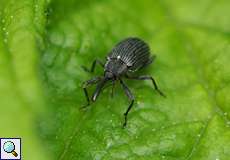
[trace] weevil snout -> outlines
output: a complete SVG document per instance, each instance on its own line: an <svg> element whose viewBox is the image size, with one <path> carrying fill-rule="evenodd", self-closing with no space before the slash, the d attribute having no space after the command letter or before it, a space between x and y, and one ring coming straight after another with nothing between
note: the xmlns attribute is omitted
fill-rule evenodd
<svg viewBox="0 0 230 160"><path fill-rule="evenodd" d="M104 75L105 78L109 80L110 80L113 79L111 80L115 79L115 75L112 73L108 71L106 71Z"/></svg>

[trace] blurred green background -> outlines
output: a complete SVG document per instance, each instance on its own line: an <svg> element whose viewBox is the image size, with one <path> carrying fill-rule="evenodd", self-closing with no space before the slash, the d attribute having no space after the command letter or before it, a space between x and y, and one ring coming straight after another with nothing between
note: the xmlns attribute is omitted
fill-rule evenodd
<svg viewBox="0 0 230 160"><path fill-rule="evenodd" d="M0 0L0 137L21 137L23 159L40 160L159 160L228 160L230 156L230 43L230 0L83 0ZM105 89L95 104L85 111L78 110L86 102L81 87L81 83L95 75L103 74L103 69L98 68L95 74L88 74L81 69L81 65L90 66L95 57L104 60L107 54L118 41L131 36L140 37L150 45L152 54L157 54L156 62L140 73L154 76L160 88L167 95L166 99L158 95L150 82L125 81L137 99L129 116L127 128L122 129L123 115L129 103L127 98L119 86L115 87L115 94L113 98L109 96L110 88ZM90 87L90 94L94 88Z"/></svg>

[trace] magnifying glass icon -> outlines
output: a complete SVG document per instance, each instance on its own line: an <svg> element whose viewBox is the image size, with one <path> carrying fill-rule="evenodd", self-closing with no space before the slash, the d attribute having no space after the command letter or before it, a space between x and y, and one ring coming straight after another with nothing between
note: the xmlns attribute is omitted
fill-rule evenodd
<svg viewBox="0 0 230 160"><path fill-rule="evenodd" d="M15 150L15 146L13 142L12 141L8 141L4 143L3 148L5 152L13 154L16 158L18 155Z"/></svg>

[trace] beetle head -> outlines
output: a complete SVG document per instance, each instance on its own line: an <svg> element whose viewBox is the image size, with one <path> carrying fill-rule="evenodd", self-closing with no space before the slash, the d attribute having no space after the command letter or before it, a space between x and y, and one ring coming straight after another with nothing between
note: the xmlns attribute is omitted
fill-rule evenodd
<svg viewBox="0 0 230 160"><path fill-rule="evenodd" d="M108 71L106 71L104 75L105 79L111 80L115 79L115 78L114 74Z"/></svg>

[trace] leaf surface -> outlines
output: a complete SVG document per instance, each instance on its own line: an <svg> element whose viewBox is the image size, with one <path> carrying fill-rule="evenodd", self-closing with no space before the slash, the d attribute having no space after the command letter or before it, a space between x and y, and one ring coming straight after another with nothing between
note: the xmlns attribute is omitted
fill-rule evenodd
<svg viewBox="0 0 230 160"><path fill-rule="evenodd" d="M1 106L9 106L12 110L5 115L13 113L16 108L23 114L21 124L28 128L24 130L28 135L34 126L32 119L38 119L38 130L29 135L34 139L42 144L41 153L49 153L59 160L117 159L172 160L227 160L230 155L230 106L230 84L230 66L228 62L230 58L229 35L230 22L228 18L229 12L229 0L214 1L210 0L197 1L168 0L118 1L113 0L103 1L97 1L89 0L85 1L59 0L49 2L37 1L33 2L29 0L10 5L10 2L5 2L6 8L13 13L17 21L10 21L11 13L2 12L1 16L9 21L0 24L7 29L2 31L0 50L1 64L1 83L4 90L1 97L7 96L0 102ZM129 105L128 99L117 82L114 97L110 97L111 87L106 88L101 94L96 103L92 104L86 111L79 110L86 102L81 86L82 82L94 76L103 74L103 69L98 66L94 74L85 73L81 68L82 64L89 67L96 58L104 60L107 54L118 41L131 36L136 36L145 40L150 46L152 53L157 55L155 62L137 74L148 74L153 76L156 80L160 89L166 94L167 98L159 96L149 81L125 81L137 99L128 117L128 126L123 130L121 126L124 120L123 114ZM22 7L27 9L21 9L21 15L15 11ZM21 134L22 129L18 128L15 133ZM90 87L88 92L92 93L95 88ZM7 30L10 38L5 41ZM25 151L34 151L33 146ZM10 129L2 135L11 133ZM19 22L19 17L23 17Z"/></svg>

